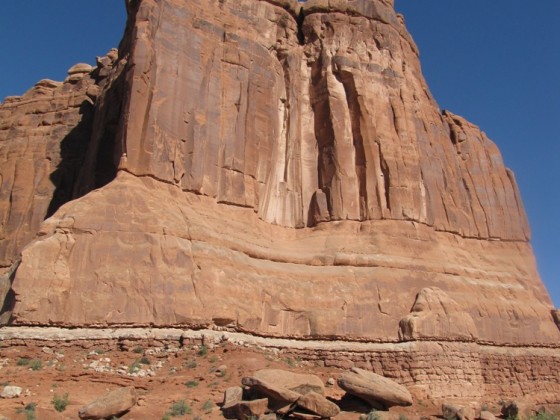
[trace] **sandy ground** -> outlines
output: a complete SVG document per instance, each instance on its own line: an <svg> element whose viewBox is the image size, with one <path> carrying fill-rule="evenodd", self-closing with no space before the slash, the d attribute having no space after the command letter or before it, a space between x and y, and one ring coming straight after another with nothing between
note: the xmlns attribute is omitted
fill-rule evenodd
<svg viewBox="0 0 560 420"><path fill-rule="evenodd" d="M225 388L240 385L242 377L249 376L260 368L277 368L303 373L312 373L319 376L326 384L330 377L336 379L343 370L317 366L309 362L296 360L273 351L240 346L229 343L207 346L193 344L180 347L160 345L144 345L140 342L132 342L125 345L115 343L83 342L50 342L36 343L5 341L0 344L0 390L7 385L14 385L22 388L24 393L17 399L0 399L0 414L10 419L29 419L29 410L24 410L32 403L36 404L35 419L77 419L79 409L105 393L122 386L134 386L139 394L138 404L120 418L128 420L159 419L171 412L173 404L184 400L190 409L190 413L176 418L197 419L224 419L220 409ZM396 419L405 417L412 419L438 414L440 407L428 402L418 401L414 406L406 408L393 408L382 417ZM345 404L344 391L336 385L326 385L326 396L341 405L344 410L336 419L358 419L369 410L365 406ZM66 394L68 403L63 413L54 409L54 399L63 400Z"/></svg>

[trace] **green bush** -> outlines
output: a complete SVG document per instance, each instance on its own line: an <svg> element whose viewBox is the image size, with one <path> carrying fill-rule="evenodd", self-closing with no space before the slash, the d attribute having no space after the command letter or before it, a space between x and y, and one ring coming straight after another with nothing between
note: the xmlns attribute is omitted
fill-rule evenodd
<svg viewBox="0 0 560 420"><path fill-rule="evenodd" d="M534 415L527 418L527 420L558 420L558 416L556 414L552 413L543 412L539 412Z"/></svg>
<svg viewBox="0 0 560 420"><path fill-rule="evenodd" d="M29 364L30 368L34 371L38 371L42 369L43 365L41 360L39 359L33 359Z"/></svg>
<svg viewBox="0 0 560 420"><path fill-rule="evenodd" d="M18 359L17 363L17 366L25 366L29 365L29 364L31 360L28 358L23 357L23 358Z"/></svg>
<svg viewBox="0 0 560 420"><path fill-rule="evenodd" d="M199 356L206 356L208 352L208 347L206 345L202 345L199 350L198 353Z"/></svg>
<svg viewBox="0 0 560 420"><path fill-rule="evenodd" d="M188 360L190 361L185 362L185 367L192 369L196 368L198 365L196 360L194 359Z"/></svg>
<svg viewBox="0 0 560 420"><path fill-rule="evenodd" d="M202 411L206 414L210 413L213 409L215 405L214 404L211 400L207 400L202 406Z"/></svg>
<svg viewBox="0 0 560 420"><path fill-rule="evenodd" d="M21 413L25 415L26 416L26 420L37 420L36 414L36 410L37 404L32 402L27 404L24 408L20 408L16 410L17 413Z"/></svg>
<svg viewBox="0 0 560 420"><path fill-rule="evenodd" d="M185 383L185 384L187 387L192 388L197 387L199 384L200 383L196 380L190 380Z"/></svg>
<svg viewBox="0 0 560 420"><path fill-rule="evenodd" d="M174 417L185 416L183 415L190 414L192 411L191 407L187 404L185 400L181 400L174 403L173 404L170 409L169 414Z"/></svg>
<svg viewBox="0 0 560 420"><path fill-rule="evenodd" d="M138 360L136 360L130 365L129 370L128 370L130 374L133 374L138 372L141 368L140 364Z"/></svg>
<svg viewBox="0 0 560 420"><path fill-rule="evenodd" d="M60 396L55 394L52 400L53 407L54 407L57 412L64 412L69 402L69 397L68 393L66 393L62 396Z"/></svg>

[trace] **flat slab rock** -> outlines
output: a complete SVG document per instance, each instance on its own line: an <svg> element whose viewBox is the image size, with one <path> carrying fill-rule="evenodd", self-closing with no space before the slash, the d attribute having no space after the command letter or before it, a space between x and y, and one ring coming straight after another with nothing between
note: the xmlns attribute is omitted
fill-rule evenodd
<svg viewBox="0 0 560 420"><path fill-rule="evenodd" d="M281 405L287 405L296 402L301 396L301 394L292 390L278 386L275 382L271 382L253 377L244 377L242 380L242 384L250 387L260 393L267 397L274 402Z"/></svg>
<svg viewBox="0 0 560 420"><path fill-rule="evenodd" d="M133 387L124 387L112 391L96 399L96 400L79 410L79 417L83 420L93 420L111 418L130 410L135 405L137 400L135 388Z"/></svg>
<svg viewBox="0 0 560 420"><path fill-rule="evenodd" d="M413 402L410 392L403 386L387 378L365 370L357 368L353 368L350 372L343 373L337 380L339 386L348 393L364 400L374 406L380 403L387 407L396 406L410 406Z"/></svg>
<svg viewBox="0 0 560 420"><path fill-rule="evenodd" d="M248 401L240 401L234 405L229 407L224 411L224 415L228 418L234 418L242 420L248 419L259 418L267 412L268 408L268 399L264 398L260 399Z"/></svg>
<svg viewBox="0 0 560 420"><path fill-rule="evenodd" d="M297 392L302 395L312 391L324 396L324 385L322 380L316 375L295 373L288 371L277 369L264 369L255 372L253 377L262 381L273 384L278 388L282 388Z"/></svg>
<svg viewBox="0 0 560 420"><path fill-rule="evenodd" d="M298 399L296 403L298 407L300 407L318 415L323 418L328 418L337 416L340 412L340 408L334 403L330 401L323 396L315 392L309 392Z"/></svg>

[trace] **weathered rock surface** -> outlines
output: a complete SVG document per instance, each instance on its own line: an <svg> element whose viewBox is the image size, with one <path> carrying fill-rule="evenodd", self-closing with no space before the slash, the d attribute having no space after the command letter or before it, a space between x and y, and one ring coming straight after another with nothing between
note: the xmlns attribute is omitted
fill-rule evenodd
<svg viewBox="0 0 560 420"><path fill-rule="evenodd" d="M422 77L417 49L390 1L366 0L296 2L287 0L143 0L127 3L129 18L120 52L97 58L96 68L78 65L63 84L45 79L21 98L7 98L0 108L0 260L0 299L6 298L0 319L17 325L225 327L265 336L365 341L432 340L522 346L558 346L560 333L551 316L552 304L537 272L529 241L529 228L513 175L504 165L496 147L476 126L449 112L440 112ZM507 366L513 355L495 363ZM483 358L478 352L470 363Z"/></svg>
<svg viewBox="0 0 560 420"><path fill-rule="evenodd" d="M296 373L288 371L276 369L263 369L255 372L253 376L256 379L266 383L273 384L277 387L289 390L303 395L311 391L324 395L324 385L321 379L317 375ZM295 394L287 394L286 398L292 398Z"/></svg>
<svg viewBox="0 0 560 420"><path fill-rule="evenodd" d="M235 387L230 387L225 390L224 394L224 398L222 406L222 409L227 409L233 406L239 402L243 400L243 391L242 387L237 386Z"/></svg>
<svg viewBox="0 0 560 420"><path fill-rule="evenodd" d="M241 420L250 420L255 418L259 418L267 412L268 401L265 397L264 399L260 399L248 401L241 401L234 405L227 408L224 413L227 418L235 418Z"/></svg>
<svg viewBox="0 0 560 420"><path fill-rule="evenodd" d="M109 145L119 114L118 72L124 68L124 62L118 65L113 51L103 67L94 68L86 64L78 64L69 69L69 77L64 83L43 79L21 97L8 97L0 106L0 271L3 275L0 279L0 302L5 302L4 311L9 310L13 303L13 297L8 296L13 271L17 268L19 253L36 235L43 220L51 215L63 204L72 199L106 183L114 177L115 169L111 171L107 164L107 154L111 155L113 150L98 151L100 139ZM87 176L79 176L88 155L94 153L98 164ZM81 178L88 181L88 188L80 188ZM89 93L94 87L98 93L94 99ZM104 103L105 98L110 98L111 104ZM97 101L97 96L102 96L103 100ZM102 69L108 70L102 75Z"/></svg>
<svg viewBox="0 0 560 420"><path fill-rule="evenodd" d="M330 418L336 416L340 413L340 408L336 404L332 402L327 399L322 395L312 391L311 391L303 395L297 399L296 405L300 407L313 413L323 418Z"/></svg>
<svg viewBox="0 0 560 420"><path fill-rule="evenodd" d="M407 406L412 405L413 401L410 392L403 386L389 379L377 374L357 368L353 368L352 371L343 373L337 380L338 385L347 392L364 400L375 407L380 403L386 407L397 406Z"/></svg>
<svg viewBox="0 0 560 420"><path fill-rule="evenodd" d="M136 403L136 392L134 387L123 387L112 391L96 399L96 400L79 410L79 415L80 419L91 419L93 420L111 418L119 415L131 409Z"/></svg>
<svg viewBox="0 0 560 420"><path fill-rule="evenodd" d="M476 416L474 410L470 407L465 407L447 403L443 403L442 406L442 415L444 419L449 420L475 420Z"/></svg>
<svg viewBox="0 0 560 420"><path fill-rule="evenodd" d="M294 403L300 398L301 394L286 388L280 386L273 382L270 382L253 377L246 377L242 379L243 386L248 386L252 389L265 396L271 401L282 406L288 405Z"/></svg>
<svg viewBox="0 0 560 420"><path fill-rule="evenodd" d="M494 414L488 411L482 410L478 418L481 420L495 420L496 418Z"/></svg>
<svg viewBox="0 0 560 420"><path fill-rule="evenodd" d="M16 398L20 396L22 392L22 388L17 386L6 385L8 386L4 386L2 391L0 394L0 398L10 399L12 398Z"/></svg>
<svg viewBox="0 0 560 420"><path fill-rule="evenodd" d="M444 338L451 340L471 341L478 339L478 333L473 320L469 313L464 311L460 306L444 292L438 288L427 288L420 291L411 310L411 314L407 316L400 321L400 327L399 336L402 340L425 339L433 339Z"/></svg>
<svg viewBox="0 0 560 420"><path fill-rule="evenodd" d="M118 63L115 54L99 59L97 70L85 73L77 84L116 65L101 91L88 82L82 95L96 100L85 157L75 160L82 170L67 182L70 193L59 204L113 180L121 154L123 175L93 194L68 204L43 226L40 239L24 250L21 266L4 287L13 281L13 323L69 325L141 324L195 326L217 324L274 336L398 340L399 326L420 290L437 287L454 302L457 316L447 317L441 302L427 312L413 312L403 339L465 339L499 343L556 343L560 334L550 317L551 303L536 271L525 217L512 174L506 170L495 146L473 125L450 113L440 113L421 75L416 48L390 3L376 0L332 3L310 1L303 4L247 0L241 2L145 0L128 4L130 17ZM14 169L12 178L26 187L2 189L15 197L9 211L15 218L3 228L20 233L5 234L6 268L32 236L46 212L28 200L35 185ZM49 182L45 182L44 203L50 202ZM20 204L14 192L26 190ZM302 5L304 20L295 19ZM22 223L32 214L34 223Z"/></svg>
<svg viewBox="0 0 560 420"><path fill-rule="evenodd" d="M560 310L553 310L552 313L553 318L558 327L560 328Z"/></svg>

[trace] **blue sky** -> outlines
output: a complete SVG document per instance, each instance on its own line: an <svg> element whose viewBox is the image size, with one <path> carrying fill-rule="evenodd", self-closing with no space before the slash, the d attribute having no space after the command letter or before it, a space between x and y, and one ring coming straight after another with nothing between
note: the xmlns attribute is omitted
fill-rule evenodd
<svg viewBox="0 0 560 420"><path fill-rule="evenodd" d="M560 308L560 218L557 214L560 208L560 73L560 2L556 0L541 0L530 4L520 0L471 0L462 2L435 0L396 0L396 9L404 14L408 28L420 48L422 66L431 91L441 107L463 116L481 127L499 146L507 165L514 170L530 221L533 234L532 241L541 275L556 305ZM0 100L6 96L21 94L42 78L64 79L68 68L79 61L94 64L96 55L102 55L118 44L124 30L125 14L122 0L77 1L73 0L19 0L4 3L0 21L0 41L2 48L0 67Z"/></svg>

